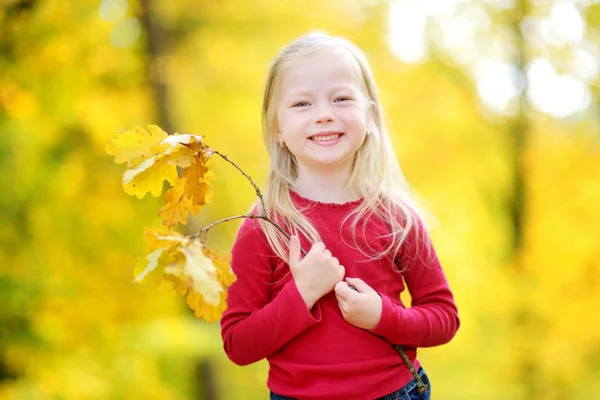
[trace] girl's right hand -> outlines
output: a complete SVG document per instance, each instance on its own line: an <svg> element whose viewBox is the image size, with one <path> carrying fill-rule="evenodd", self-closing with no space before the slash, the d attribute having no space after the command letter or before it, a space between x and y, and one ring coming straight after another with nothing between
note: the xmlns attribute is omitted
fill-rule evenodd
<svg viewBox="0 0 600 400"><path fill-rule="evenodd" d="M289 262L290 270L294 278L297 287L309 310L323 296L333 290L334 286L343 279L345 272L345 268L339 264L338 259L332 256L331 252L326 249L323 242L318 242L313 245L305 257L301 260L301 251L300 242L297 236L292 236L290 242Z"/></svg>

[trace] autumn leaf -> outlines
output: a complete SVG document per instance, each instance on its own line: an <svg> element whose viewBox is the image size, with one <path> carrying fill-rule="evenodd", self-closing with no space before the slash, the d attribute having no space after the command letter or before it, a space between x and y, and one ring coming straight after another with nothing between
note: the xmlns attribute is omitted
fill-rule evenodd
<svg viewBox="0 0 600 400"><path fill-rule="evenodd" d="M210 164L194 163L184 170L182 172L182 177L187 178L185 186L185 191L194 206L201 206L212 200L212 196L213 190L208 181L214 179L214 174L209 169Z"/></svg>
<svg viewBox="0 0 600 400"><path fill-rule="evenodd" d="M185 246L191 240L180 233L175 231L163 232L153 230L146 228L144 231L144 233L148 246L150 250L154 250L160 248L169 246L175 243L180 243Z"/></svg>
<svg viewBox="0 0 600 400"><path fill-rule="evenodd" d="M156 125L148 125L149 132L140 127L135 127L131 130L122 131L106 146L105 151L109 154L115 156L115 163L120 164L127 162L127 168L135 168L145 160L163 152L163 147L160 143L169 136L169 135Z"/></svg>
<svg viewBox="0 0 600 400"><path fill-rule="evenodd" d="M198 212L201 210L202 206L194 206L190 198L186 196L185 187L187 179L181 178L176 185L167 191L164 199L166 203L158 212L158 216L164 216L163 224L170 228L177 225L178 223L187 224L188 216L190 212L193 216L197 216Z"/></svg>
<svg viewBox="0 0 600 400"><path fill-rule="evenodd" d="M119 164L127 161L127 170L123 173L122 186L127 194L136 196L141 199L149 192L156 197L160 196L162 192L164 179L173 187L178 181L177 166L184 168L192 166L194 162L200 163L205 170L210 153L204 153L205 146L202 140L202 136L185 134L181 135L177 134L170 136L156 125L149 125L147 131L140 127L135 127L131 130L121 131L106 147L106 153L115 156L115 162ZM197 196L196 204L204 204L204 197ZM205 193L211 193L206 185L199 185ZM192 198L191 192L187 197Z"/></svg>
<svg viewBox="0 0 600 400"><path fill-rule="evenodd" d="M208 304L199 293L191 290L186 299L187 304L194 310L194 313L197 318L202 318L208 322L214 322L219 319L227 307L226 296L226 292L221 292L220 297L220 302L216 305Z"/></svg>
<svg viewBox="0 0 600 400"><path fill-rule="evenodd" d="M191 289L186 300L187 304L194 310L196 318L202 318L208 322L214 322L221 317L227 306L226 298L228 293L225 290L220 293L220 301L216 306L205 301L202 295ZM217 270L217 278L226 290L234 282L236 278L230 266L231 257L229 254L220 256L217 250L204 248L205 255L211 259Z"/></svg>
<svg viewBox="0 0 600 400"><path fill-rule="evenodd" d="M134 282L142 282L146 276L157 268L159 264L158 259L163 253L165 249L161 248L149 253L146 257L138 258L138 263L134 269Z"/></svg>
<svg viewBox="0 0 600 400"><path fill-rule="evenodd" d="M236 278L230 266L231 256L230 254L220 255L216 249L209 249L205 248L205 252L206 256L210 258L213 262L217 269L217 276L219 281L222 282L225 287L229 287L235 280Z"/></svg>
<svg viewBox="0 0 600 400"><path fill-rule="evenodd" d="M124 171L122 185L126 193L130 195L136 195L140 200L149 192L156 197L161 195L163 187L163 181L166 180L172 185L176 184L179 178L177 172L176 166L167 163L163 156L159 155L150 158L141 163L136 169Z"/></svg>
<svg viewBox="0 0 600 400"><path fill-rule="evenodd" d="M198 160L197 156L202 154L201 147L199 151L197 148L179 144L173 141L167 140L173 138L177 138L181 135L174 135L163 141L162 143L171 146L165 153L164 159L167 164L174 165L184 168L189 166L194 162Z"/></svg>
<svg viewBox="0 0 600 400"><path fill-rule="evenodd" d="M220 256L218 251L209 249L199 240L188 236L183 236L178 233L162 235L155 231L145 230L149 251L145 257L139 258L134 273L134 282L141 283L148 280L150 276L161 279L157 289L164 292L182 295L187 294L187 302L198 317L213 321L220 317L226 306L226 289L236 280L229 263L230 255Z"/></svg>
<svg viewBox="0 0 600 400"><path fill-rule="evenodd" d="M209 170L210 160L206 160L200 153L195 156L197 161L182 171L182 176L176 184L166 192L164 200L167 203L159 210L158 215L167 217L163 220L163 224L168 227L176 226L178 223L187 224L188 217L188 213L196 217L204 205L212 200L213 189L207 181L214 178L214 174Z"/></svg>
<svg viewBox="0 0 600 400"><path fill-rule="evenodd" d="M172 262L168 257L170 252L174 251L179 245L186 244L189 240L175 232L168 236L159 234L158 232L146 229L145 234L150 252L144 257L139 257L136 265L134 268L134 283L143 283L146 278L155 270L161 266Z"/></svg>
<svg viewBox="0 0 600 400"><path fill-rule="evenodd" d="M215 305L205 301L203 296L199 293L192 289L189 293L186 300L187 304L193 309L197 318L202 318L208 322L214 322L220 317L227 307L227 301L226 303L227 294L226 290L221 292L219 303ZM205 248L203 250L205 255L211 259L217 270L217 278L225 290L234 282L236 278L230 266L231 257L229 254L220 256L217 250Z"/></svg>
<svg viewBox="0 0 600 400"><path fill-rule="evenodd" d="M217 270L211 259L204 254L202 244L198 239L190 242L187 246L180 247L179 250L185 256L185 260L174 265L170 265L164 268L165 273L172 275L180 280L186 288L191 289L202 295L207 303L215 305L219 303L219 294L223 289L218 280L217 274Z"/></svg>
<svg viewBox="0 0 600 400"><path fill-rule="evenodd" d="M180 296L184 295L188 292L188 288L185 286L184 282L180 280L176 277L171 275L164 275L164 276L158 288L158 291L169 294L176 295L180 295Z"/></svg>
<svg viewBox="0 0 600 400"><path fill-rule="evenodd" d="M161 195L164 179L172 186L165 194L165 203L157 215L165 217L162 223L170 229L180 223L187 224L189 214L196 216L205 204L211 201L214 192L209 182L215 178L211 168L213 150L203 143L202 136L185 134L168 136L158 127L149 126L150 134L139 127L122 133L107 147L107 152L116 156L114 162L128 162L128 167L123 176L122 184L126 193L142 198L149 192L155 196ZM213 322L218 319L226 307L226 289L236 280L229 264L230 256L220 256L217 251L208 249L199 239L181 235L175 232L163 235L146 229L146 234L149 250L146 256L139 258L134 270L134 282L140 283L153 279L160 278L159 290L181 295L187 294L187 302L197 317ZM184 168L179 178L176 167Z"/></svg>
<svg viewBox="0 0 600 400"><path fill-rule="evenodd" d="M203 141L203 135L183 134L179 134L175 134L170 136L162 140L162 143L170 145L172 148L179 144L183 144L187 145L195 151L198 152L202 151L204 146Z"/></svg>

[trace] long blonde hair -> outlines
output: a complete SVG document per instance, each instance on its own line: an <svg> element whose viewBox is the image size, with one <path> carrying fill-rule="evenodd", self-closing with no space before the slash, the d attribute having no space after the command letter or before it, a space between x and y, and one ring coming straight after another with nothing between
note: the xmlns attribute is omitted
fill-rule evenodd
<svg viewBox="0 0 600 400"><path fill-rule="evenodd" d="M390 245L381 252L367 252L355 246L369 258L380 258L389 254L396 254L410 231L417 227L415 217L423 213L412 195L396 158L384 120L373 75L364 53L355 44L345 39L318 32L303 35L284 47L271 63L264 91L262 113L263 138L270 157L270 165L266 191L264 198L267 214L278 221L289 234L303 234L312 244L322 239L310 222L294 204L289 193L297 175L297 166L294 155L285 147L279 144L276 135L278 94L282 72L300 58L324 51L346 50L357 61L364 84L363 89L368 102L374 104L374 111L368 118L366 139L356 153L350 179L346 188L365 200L343 220L345 224L351 217L353 237L356 245L356 228L363 220L363 236L369 219L374 213L389 224ZM270 245L277 255L287 262L288 258L289 240L270 224L261 220L261 224Z"/></svg>

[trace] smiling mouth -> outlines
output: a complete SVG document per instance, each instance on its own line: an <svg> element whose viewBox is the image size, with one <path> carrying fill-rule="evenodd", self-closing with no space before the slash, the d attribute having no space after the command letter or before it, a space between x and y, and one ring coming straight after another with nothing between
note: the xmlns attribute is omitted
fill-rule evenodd
<svg viewBox="0 0 600 400"><path fill-rule="evenodd" d="M341 132L336 134L326 135L315 136L309 137L310 140L317 141L329 141L334 140L342 136Z"/></svg>

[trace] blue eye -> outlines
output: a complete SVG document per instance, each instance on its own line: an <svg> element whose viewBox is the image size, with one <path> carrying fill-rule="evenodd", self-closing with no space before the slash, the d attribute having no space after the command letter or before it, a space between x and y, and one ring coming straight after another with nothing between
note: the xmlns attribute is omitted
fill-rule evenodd
<svg viewBox="0 0 600 400"><path fill-rule="evenodd" d="M305 101L301 101L296 103L292 106L295 107L303 107L308 105L308 102Z"/></svg>
<svg viewBox="0 0 600 400"><path fill-rule="evenodd" d="M353 100L349 97L340 97L335 100L336 101L346 101Z"/></svg>

